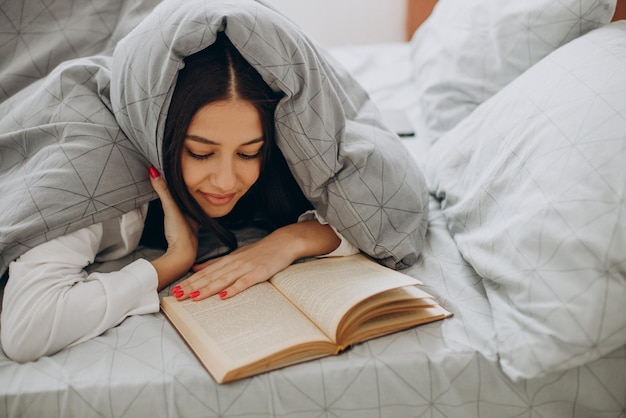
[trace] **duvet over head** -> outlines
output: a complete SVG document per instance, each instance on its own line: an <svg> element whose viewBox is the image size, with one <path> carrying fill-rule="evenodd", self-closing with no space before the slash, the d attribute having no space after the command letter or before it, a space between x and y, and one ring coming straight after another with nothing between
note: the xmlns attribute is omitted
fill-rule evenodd
<svg viewBox="0 0 626 418"><path fill-rule="evenodd" d="M272 89L283 94L275 113L276 141L301 189L321 215L355 246L393 269L412 265L421 251L427 226L427 191L423 176L395 134L382 125L379 113L363 89L294 24L261 0L164 1L118 44L113 53L61 63L53 72L0 104L0 134L0 146L3 150L0 162L0 273L4 273L10 261L37 244L87 225L114 217L156 198L148 181L147 168L150 164L162 169L161 143L169 104L184 58L213 44L217 32L223 32Z"/></svg>

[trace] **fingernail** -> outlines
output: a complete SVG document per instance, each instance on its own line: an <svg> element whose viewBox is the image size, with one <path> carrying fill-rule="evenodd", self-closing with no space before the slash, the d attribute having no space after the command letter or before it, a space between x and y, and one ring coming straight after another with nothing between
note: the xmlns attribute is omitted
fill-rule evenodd
<svg viewBox="0 0 626 418"><path fill-rule="evenodd" d="M172 290L172 293L178 292L182 290L180 286L181 285L179 285L175 286L174 288L172 288L171 292Z"/></svg>
<svg viewBox="0 0 626 418"><path fill-rule="evenodd" d="M223 290L225 291L221 291L219 294L220 299L221 298L225 298L227 295L228 294L227 291Z"/></svg>
<svg viewBox="0 0 626 418"><path fill-rule="evenodd" d="M192 292L189 296L190 298L194 298L200 295L200 292L199 291L196 291Z"/></svg>
<svg viewBox="0 0 626 418"><path fill-rule="evenodd" d="M149 173L150 177L154 179L159 177L160 175L159 171L153 166L150 166L149 169Z"/></svg>
<svg viewBox="0 0 626 418"><path fill-rule="evenodd" d="M173 295L177 298L179 298L183 296L184 295L184 291L180 290L178 291L172 292Z"/></svg>

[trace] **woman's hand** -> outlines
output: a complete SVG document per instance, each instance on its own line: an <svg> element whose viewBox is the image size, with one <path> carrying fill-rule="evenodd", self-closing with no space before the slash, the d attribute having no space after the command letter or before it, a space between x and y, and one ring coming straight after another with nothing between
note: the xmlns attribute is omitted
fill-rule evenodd
<svg viewBox="0 0 626 418"><path fill-rule="evenodd" d="M198 241L198 233L197 226L185 217L174 200L164 180L155 168L151 166L150 171L151 184L161 200L164 214L164 229L168 247L167 251L160 257L151 262L157 271L159 283L158 288L161 289L188 272L193 264L197 255Z"/></svg>
<svg viewBox="0 0 626 418"><path fill-rule="evenodd" d="M338 247L340 240L329 225L323 225L313 220L286 226L275 231L257 242L240 248L229 254L194 267L195 274L182 282L171 291L180 300L190 297L195 300L200 300L216 294L223 298L231 297L253 285L267 280L299 258L322 255L329 253Z"/></svg>

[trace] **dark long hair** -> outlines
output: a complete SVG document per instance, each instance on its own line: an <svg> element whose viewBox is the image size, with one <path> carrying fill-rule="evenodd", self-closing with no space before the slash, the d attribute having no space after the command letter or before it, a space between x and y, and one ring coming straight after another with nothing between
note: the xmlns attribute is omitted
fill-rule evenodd
<svg viewBox="0 0 626 418"><path fill-rule="evenodd" d="M239 224L249 221L259 212L271 221L271 227L276 228L296 221L299 215L312 207L296 183L281 152L276 145L275 136L274 112L280 96L267 85L259 74L241 55L225 35L220 31L214 44L184 60L185 66L179 73L166 120L163 144L164 175L174 199L185 213L202 227L213 231L220 240L232 250L237 247L236 238L227 226L234 223ZM261 120L264 142L262 149L260 176L252 187L227 216L221 219L213 219L204 212L188 191L182 176L181 161L187 129L195 113L204 106L210 103L229 99L234 97L249 101L257 110Z"/></svg>

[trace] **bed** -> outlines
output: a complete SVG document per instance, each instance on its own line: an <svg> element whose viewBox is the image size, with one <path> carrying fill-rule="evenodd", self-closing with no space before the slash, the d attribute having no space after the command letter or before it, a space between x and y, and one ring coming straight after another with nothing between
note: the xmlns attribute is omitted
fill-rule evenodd
<svg viewBox="0 0 626 418"><path fill-rule="evenodd" d="M626 413L626 174L626 24L616 13L624 4L613 1L499 1L440 0L430 15L407 42L334 48L327 51L330 59L357 79L380 109L404 112L415 129L415 136L402 138L403 151L419 162L430 193L426 243L416 263L402 270L424 282L424 286L454 317L359 344L340 355L312 361L224 385L216 384L161 313L131 317L101 336L35 362L17 364L0 353L0 416L7 417L314 417L624 417ZM117 43L153 10L158 0L127 1L102 2L6 2L0 5L0 103L20 97L20 91L68 60L93 55L110 56ZM92 266L101 271L114 270L139 257L154 258L158 251L142 247L126 259ZM259 231L239 230L239 241L255 240Z"/></svg>

